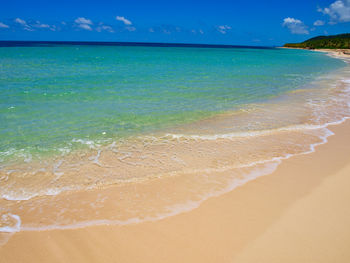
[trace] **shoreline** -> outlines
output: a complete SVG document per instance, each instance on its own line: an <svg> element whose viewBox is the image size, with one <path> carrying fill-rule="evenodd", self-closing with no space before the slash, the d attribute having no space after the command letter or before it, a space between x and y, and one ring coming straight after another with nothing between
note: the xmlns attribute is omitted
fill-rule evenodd
<svg viewBox="0 0 350 263"><path fill-rule="evenodd" d="M350 49L314 49L313 51L319 52L323 52L328 54L334 57L342 59L343 58L350 58Z"/></svg>
<svg viewBox="0 0 350 263"><path fill-rule="evenodd" d="M223 159L227 166L244 165L271 158L262 154L261 158L245 158L240 155L237 162L227 154L224 159L213 153L206 161L196 160L200 165L193 164L193 157L200 151L211 154L215 144L202 149L188 147L188 141L192 142L198 138L205 140L209 137L214 138L218 137L230 139L247 131L246 135L257 135L255 131L266 130L290 125L290 110L285 109L283 114L272 114L268 116L275 121L264 122L264 116L259 123L259 118L276 110L275 105L287 99L296 100L303 93L309 93L301 87L322 74L343 67L344 62L325 56L316 56L308 55L305 70L309 73L305 76L300 57L304 57L304 52L296 52L300 55L287 58L283 55L290 52L276 52L276 50L264 52L254 51L251 63L255 63L255 53L264 60L269 58L269 54L276 54L277 58L271 57L276 63L271 64L272 68L279 69L279 63L285 58L293 65L300 65L293 68L282 66L281 70L272 70L266 71L266 67L254 67L239 63L251 50L234 50L229 55L238 59L232 66L234 75L228 74L220 75L210 68L206 69L208 77L197 77L203 85L213 86L213 90L194 88L195 92L183 87L175 92L165 92L172 95L163 100L165 105L156 107L169 108L166 104L171 102L171 97L189 97L190 102L184 113L176 114L177 118L165 117L173 120L169 124L161 119L154 129L141 131L133 136L116 136L119 126L124 127L124 121L119 124L119 116L109 122L117 126L116 133L107 131L115 129L94 118L100 115L91 113L88 129L79 134L80 125L85 124L77 119L70 120L77 125L68 137L55 133L61 129L55 123L46 127L37 126L42 132L41 137L46 139L45 130L50 132L50 136L41 143L37 135L30 136L25 134L37 128L30 121L24 134L29 138L17 144L14 135L3 153L4 159L0 176L4 186L1 190L2 199L15 201L26 200L42 196L49 196L66 191L77 191L123 183L160 175L168 174L188 168L190 169L219 167ZM167 113L159 113L155 109L150 116L144 113L141 121L134 121L139 117L132 117L130 123L125 121L126 130L146 124L150 118L152 124L156 118L152 115L168 116ZM228 58L226 53L203 54L198 58L211 60L218 56L224 59ZM58 113L67 121L72 118L60 106L50 114ZM218 63L229 73L234 60L228 59L227 67ZM65 98L51 103L55 105L65 105ZM25 119L18 118L18 127L27 122ZM137 169L135 163L147 166L147 169ZM193 105L204 107L198 114ZM247 67L242 75L238 70L240 66ZM202 104L200 97L192 96L197 92L204 97ZM16 114L8 104L9 115ZM227 118L222 118L216 114L227 113ZM168 151L168 147L177 147L177 151ZM106 95L108 101L114 101L114 97L110 97ZM166 165L154 165L155 160ZM213 74L214 80L205 79ZM227 78L228 82L220 82L222 78ZM251 78L246 78L246 74L253 74ZM239 87L248 85L247 87L240 91ZM150 149L149 144L158 144ZM304 118L312 118L306 113ZM295 104L294 109L302 108ZM268 72L274 72L275 78ZM181 146L176 142L181 139ZM283 156L285 148L281 147ZM212 104L216 110L210 109ZM169 145L162 147L167 141ZM77 106L77 112L82 112ZM184 111L179 106L179 112ZM196 154L186 154L191 151ZM38 144L37 150L33 145ZM255 68L257 73L251 72ZM221 84L217 87L216 81ZM267 109L265 105L272 106ZM213 123L218 125L214 128Z"/></svg>
<svg viewBox="0 0 350 263"><path fill-rule="evenodd" d="M147 222L122 226L94 226L82 229L41 231L37 232L23 232L15 233L8 242L0 248L0 262L116 262L258 262L346 262L350 257L350 252L346 247L350 240L350 230L347 225L350 218L350 208L345 204L350 197L348 190L350 179L348 175L350 168L350 120L330 128L336 135L329 138L329 142L318 147L314 153L293 157L284 161L272 174L258 178L230 192L218 197L214 197L204 202L199 208L154 222Z"/></svg>
<svg viewBox="0 0 350 263"><path fill-rule="evenodd" d="M280 239L287 243L291 241L290 237L280 237L276 241L276 233L288 232L292 236L298 232L303 241L309 238L312 246L321 255L325 249L316 237L327 230L326 238L331 240L329 230L334 228L318 204L330 202L326 194L319 196L318 192L325 188L329 189L333 183L337 186L329 191L334 198L344 196L347 200L350 195L345 192L338 193L339 186L349 186L349 180L338 171L340 167L350 172L349 143L343 143L350 141L350 122L346 120L340 124L331 125L327 128L335 132L336 136L326 137L324 142L311 144L311 151L282 159L276 170L267 173L267 176L259 176L235 187L235 191L212 195L192 208L154 220L143 220L142 214L139 221L131 220L130 224L109 225L108 220L101 226L94 225L84 228L63 229L31 231L30 227L14 234L0 246L0 256L4 255L4 262L32 262L43 261L54 262L69 261L73 257L75 262L112 262L116 260L126 262L209 262L218 261L222 262L260 262L261 258L275 262L322 262L322 258L318 258L307 251L303 254L298 249L295 254L290 254L300 241L291 243L288 249L280 246ZM165 192L169 193L179 186L179 182L185 182L182 186L191 185L185 179L169 179L167 184L158 182L158 188L147 186L149 193L166 185ZM62 203L68 200L91 200L84 197L96 198L88 193L78 193L71 196L63 194L60 198ZM310 221L304 222L308 215L312 217L319 212L319 226L312 235L303 235L313 227ZM343 221L350 214L344 207L344 202L340 201L334 212L341 216L332 219ZM344 223L339 225L343 231L339 230L337 238L343 237L347 244L350 236ZM330 243L326 246L334 248L327 258L332 260L338 255L334 252L342 245ZM309 204L309 209L301 209L299 203L311 197L317 200ZM109 196L119 201L118 188L109 188ZM293 220L295 210L304 228L300 231ZM337 262L344 262L350 256L345 250ZM275 254L274 247L284 250L284 254ZM336 182L324 184L332 177L338 178ZM43 211L55 211L54 206ZM338 54L325 51L330 54L339 58ZM137 192L131 185L128 190ZM28 251L20 254L18 249ZM185 254L178 256L179 250ZM318 146L315 153L313 146ZM31 250L26 250L29 243ZM77 240L85 240L81 244ZM271 229L277 229L271 234ZM146 244L156 244L150 247ZM289 258L283 255L289 253ZM295 228L292 232L290 225ZM311 256L312 260L305 259ZM329 208L333 208L333 203Z"/></svg>
<svg viewBox="0 0 350 263"><path fill-rule="evenodd" d="M327 53L336 57L341 58L350 58L350 49L312 49L306 48L288 47L280 47L278 48L287 49L297 49L313 51Z"/></svg>

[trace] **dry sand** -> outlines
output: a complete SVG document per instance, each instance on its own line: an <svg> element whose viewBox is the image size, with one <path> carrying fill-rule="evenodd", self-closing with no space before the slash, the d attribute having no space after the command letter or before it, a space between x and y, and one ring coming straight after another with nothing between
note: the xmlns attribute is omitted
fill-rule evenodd
<svg viewBox="0 0 350 263"><path fill-rule="evenodd" d="M329 54L339 58L350 58L350 50L348 49L315 49L314 51L329 53Z"/></svg>
<svg viewBox="0 0 350 263"><path fill-rule="evenodd" d="M300 262L350 262L350 120L342 124L330 128L337 134L329 138L329 142L318 147L315 153L293 157L284 161L273 174L253 180L229 193L205 201L200 207L189 212L153 222L148 222L123 226L98 226L72 230L58 230L35 232L20 232L13 235L7 243L0 248L0 263L25 262L85 262L148 262L269 262Z"/></svg>

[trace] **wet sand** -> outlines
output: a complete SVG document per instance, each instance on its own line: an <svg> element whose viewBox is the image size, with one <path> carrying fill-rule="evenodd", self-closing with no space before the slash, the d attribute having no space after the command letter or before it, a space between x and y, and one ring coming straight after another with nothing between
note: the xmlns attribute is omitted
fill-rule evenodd
<svg viewBox="0 0 350 263"><path fill-rule="evenodd" d="M15 233L0 249L0 262L116 262L276 262L350 262L350 252L348 248L350 242L350 207L348 203L350 199L350 120L342 124L329 127L336 134L328 138L328 143L317 147L314 153L296 156L284 161L271 175L260 177L226 194L208 199L197 208L191 211L156 221L120 226L96 226L70 230L30 231Z"/></svg>
<svg viewBox="0 0 350 263"><path fill-rule="evenodd" d="M303 49L313 51L322 52L327 53L335 57L342 58L350 58L350 49L315 49L303 48L285 47L281 47L279 48L292 49Z"/></svg>

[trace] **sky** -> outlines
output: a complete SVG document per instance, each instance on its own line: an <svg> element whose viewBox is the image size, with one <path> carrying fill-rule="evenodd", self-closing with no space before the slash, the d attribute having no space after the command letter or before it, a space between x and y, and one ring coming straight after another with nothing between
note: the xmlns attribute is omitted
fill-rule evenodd
<svg viewBox="0 0 350 263"><path fill-rule="evenodd" d="M300 42L315 36L336 34L350 32L350 0L265 0L221 0L211 1L179 0L175 1L157 0L125 0L121 1L103 0L11 0L6 0L1 2L0 17L0 40L102 41L132 42L196 43L265 46L279 46L287 42Z"/></svg>

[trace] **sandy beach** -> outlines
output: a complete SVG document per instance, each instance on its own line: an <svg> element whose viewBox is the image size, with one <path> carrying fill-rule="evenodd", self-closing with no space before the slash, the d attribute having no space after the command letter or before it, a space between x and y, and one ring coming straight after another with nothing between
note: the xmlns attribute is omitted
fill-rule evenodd
<svg viewBox="0 0 350 263"><path fill-rule="evenodd" d="M156 262L300 262L348 262L350 257L348 246L350 242L350 209L347 203L350 198L349 188L350 184L350 121L329 128L336 134L328 138L329 142L318 147L314 153L296 156L282 162L275 172L270 175L261 177L219 197L214 197L202 203L200 207L191 211L157 221L121 226L97 226L71 230L29 231L16 233L0 249L0 262Z"/></svg>
<svg viewBox="0 0 350 263"><path fill-rule="evenodd" d="M217 1L33 1L14 0L3 3L0 18L0 263L334 263L350 263L350 31L350 0L302 1L225 1L221 3Z"/></svg>
<svg viewBox="0 0 350 263"><path fill-rule="evenodd" d="M350 57L350 53L349 49L312 49L304 48L286 47L281 47L279 48L292 49L302 49L314 51L320 52L327 53L332 56L340 58L348 58Z"/></svg>

